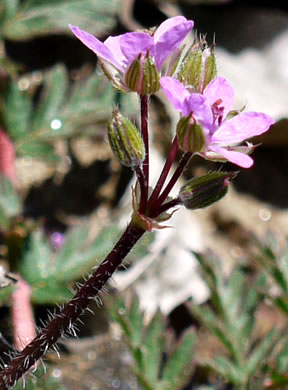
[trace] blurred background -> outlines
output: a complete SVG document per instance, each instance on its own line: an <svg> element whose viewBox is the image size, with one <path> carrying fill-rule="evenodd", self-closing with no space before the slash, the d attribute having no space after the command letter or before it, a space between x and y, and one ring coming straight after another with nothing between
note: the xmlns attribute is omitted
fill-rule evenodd
<svg viewBox="0 0 288 390"><path fill-rule="evenodd" d="M79 281L109 250L131 215L131 184L134 178L132 172L118 163L109 147L105 126L115 104L134 121L139 123L139 109L137 96L120 94L111 87L97 63L97 57L74 37L68 27L70 22L102 39L130 31L157 26L167 18L181 14L195 22L194 29L199 34L204 34L211 45L215 39L218 74L226 77L235 89L236 97L235 108L264 112L277 121L270 132L254 141L258 146L253 154L255 163L251 170L241 170L228 196L208 209L195 212L180 209L171 220L172 229L166 229L149 234L128 258L126 267L119 270L110 288L111 295L124 294L130 289L138 300L147 322L152 318L159 306L165 318L166 328L177 338L188 327L197 322L185 304L191 300L198 305L206 302L211 294L198 270L197 254L204 254L209 249L219 257L223 274L228 276L235 265L242 267L249 281L258 271L254 261L256 236L265 247L268 230L281 249L286 244L288 228L288 152L288 6L279 1L179 0L0 0L0 264L3 273L0 295L0 333L3 337L3 352L13 340L11 311L14 287L7 271L29 283L36 324L46 318L47 308L63 302L71 296L70 288L74 281ZM118 328L109 329L105 294L103 307L97 309L97 316L86 316L78 340L68 340L62 346L63 351L60 363L50 356L51 376L69 389L139 389L137 381L128 369L131 359ZM152 143L151 149L152 180L156 181L168 151L177 117L161 93L151 98L150 122ZM185 173L185 179L216 169L236 170L231 164L215 164L195 157ZM261 319L271 329L271 313L263 310ZM217 382L215 389L233 388ZM208 376L198 368L197 375ZM184 389L184 382L174 388ZM208 350L215 348L212 341ZM186 389L194 389L190 383Z"/></svg>

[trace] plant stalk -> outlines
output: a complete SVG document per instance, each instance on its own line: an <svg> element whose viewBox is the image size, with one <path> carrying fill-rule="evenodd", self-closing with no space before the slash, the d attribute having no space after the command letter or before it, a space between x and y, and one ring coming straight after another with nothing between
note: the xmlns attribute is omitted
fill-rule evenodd
<svg viewBox="0 0 288 390"><path fill-rule="evenodd" d="M37 337L28 344L22 351L18 353L0 373L0 390L7 390L16 385L16 382L55 344L59 337L69 333L74 333L72 328L73 324L85 311L91 301L94 300L105 284L121 263L126 256L141 237L145 233L144 229L130 222L128 226L110 253L99 266L94 273L85 283L74 296L71 301L65 304L62 310L55 314L54 317L46 327L39 333Z"/></svg>
<svg viewBox="0 0 288 390"><path fill-rule="evenodd" d="M149 134L148 123L149 101L149 96L145 95L141 95L140 98L141 123L141 133L143 138L145 149L145 158L143 164L143 170L145 182L145 184L147 191L146 193L148 194L149 180ZM142 199L145 195L141 193L141 201L140 202L141 206L141 210L138 210L142 213L144 213L146 209L147 201L147 197L146 195L146 199Z"/></svg>
<svg viewBox="0 0 288 390"><path fill-rule="evenodd" d="M183 172L193 154L189 152L186 152L181 159L178 166L170 180L167 185L158 198L154 203L152 207L153 207L149 216L153 218L154 217L159 215L158 212L159 209L162 204L166 199L175 184Z"/></svg>
<svg viewBox="0 0 288 390"><path fill-rule="evenodd" d="M166 179L168 175L172 165L176 158L177 153L179 149L178 144L178 139L175 135L169 155L166 161L154 190L149 200L149 207L153 208L153 204L156 200L159 195L159 194L162 189Z"/></svg>

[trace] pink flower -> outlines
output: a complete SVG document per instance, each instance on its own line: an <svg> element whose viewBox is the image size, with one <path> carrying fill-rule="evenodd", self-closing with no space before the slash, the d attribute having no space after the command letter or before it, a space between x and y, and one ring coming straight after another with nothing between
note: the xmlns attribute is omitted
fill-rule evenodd
<svg viewBox="0 0 288 390"><path fill-rule="evenodd" d="M120 89L127 91L131 90L127 85L125 78L127 72L134 61L138 59L143 61L146 56L150 56L159 73L163 67L164 62L178 49L178 47L187 35L193 29L194 22L188 20L182 16L177 16L164 21L155 31L147 32L133 32L124 34L106 39L103 43L92 35L82 30L75 26L69 25L73 33L78 39L98 56L106 74L112 81L114 86Z"/></svg>
<svg viewBox="0 0 288 390"><path fill-rule="evenodd" d="M241 113L232 117L228 115L232 108L234 101L234 90L224 77L217 77L209 83L202 94L195 93L191 93L177 80L171 77L162 77L160 83L167 97L174 107L181 112L182 116L190 116L202 126L206 138L204 149L197 153L206 159L218 161L227 160L235 164L244 168L250 168L253 164L253 159L246 154L253 150L253 145L249 143L245 146L235 146L245 140L263 133L267 131L274 121L271 117L265 114L256 112L247 112Z"/></svg>

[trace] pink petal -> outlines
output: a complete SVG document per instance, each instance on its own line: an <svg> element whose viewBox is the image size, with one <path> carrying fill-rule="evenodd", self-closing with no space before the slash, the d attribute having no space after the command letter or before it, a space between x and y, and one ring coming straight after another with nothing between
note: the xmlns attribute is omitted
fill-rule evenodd
<svg viewBox="0 0 288 390"><path fill-rule="evenodd" d="M181 16L176 16L178 17L171 18L162 23L156 31L154 35L156 65L158 70L160 70L165 60L180 44L192 29L194 24L195 23L191 20L188 21L185 17Z"/></svg>
<svg viewBox="0 0 288 390"><path fill-rule="evenodd" d="M121 35L117 35L119 36L111 36L107 38L104 42L104 45L107 47L117 60L122 65L123 69L126 67L127 61L126 57L124 55L121 50L120 43Z"/></svg>
<svg viewBox="0 0 288 390"><path fill-rule="evenodd" d="M123 70L121 64L107 47L100 41L92 35L80 29L76 26L69 25L70 28L74 34L78 39L98 56L112 64L117 68Z"/></svg>
<svg viewBox="0 0 288 390"><path fill-rule="evenodd" d="M226 159L231 162L243 168L250 168L253 164L254 162L252 158L246 154L235 151L227 151L229 150L214 145L210 145L208 150L211 150L221 155Z"/></svg>
<svg viewBox="0 0 288 390"><path fill-rule="evenodd" d="M229 120L225 121L221 127L213 134L211 141L220 144L224 145L228 145L232 143L238 143L250 138L261 134L267 131L274 122L274 120L269 116L265 114L256 112L246 112L238 115Z"/></svg>
<svg viewBox="0 0 288 390"><path fill-rule="evenodd" d="M210 105L212 105L220 99L222 101L219 105L220 107L224 107L223 116L225 118L230 110L231 110L234 102L234 91L232 87L225 78L221 77L217 77L210 82L204 91L204 95L207 99Z"/></svg>
<svg viewBox="0 0 288 390"><path fill-rule="evenodd" d="M213 116L212 112L211 107L207 102L205 98L202 94L194 93L189 96L189 98L184 100L182 107L183 107L182 112L183 116L189 115L192 112L201 125L204 126L209 129L210 128L212 123L213 123Z"/></svg>
<svg viewBox="0 0 288 390"><path fill-rule="evenodd" d="M160 81L161 87L163 88L164 92L166 95L171 104L178 110L182 112L183 102L186 98L188 98L190 94L188 90L177 80L171 77L162 77Z"/></svg>
<svg viewBox="0 0 288 390"><path fill-rule="evenodd" d="M148 51L154 50L154 43L153 38L149 34L141 32L132 32L121 35L119 40L120 44L121 50L126 59L128 64L135 60L142 52L145 56Z"/></svg>
<svg viewBox="0 0 288 390"><path fill-rule="evenodd" d="M154 42L157 43L157 42L161 37L161 36L175 26L187 22L187 19L183 16L178 16L170 18L167 19L162 23L160 25L156 30L154 34Z"/></svg>

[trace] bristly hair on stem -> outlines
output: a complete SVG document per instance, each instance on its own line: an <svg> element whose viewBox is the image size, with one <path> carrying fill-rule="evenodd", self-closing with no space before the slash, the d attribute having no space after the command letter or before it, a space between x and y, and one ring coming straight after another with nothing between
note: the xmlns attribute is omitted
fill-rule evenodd
<svg viewBox="0 0 288 390"><path fill-rule="evenodd" d="M61 335L71 331L71 324L75 322L86 310L90 302L94 299L117 268L136 243L146 231L142 228L130 223L112 250L87 281L83 285L70 302L63 306L61 311L52 316L50 323L39 333L37 337L20 352L16 354L7 366L0 371L0 390L7 390L13 387L16 383L50 348L54 346L58 339Z"/></svg>

